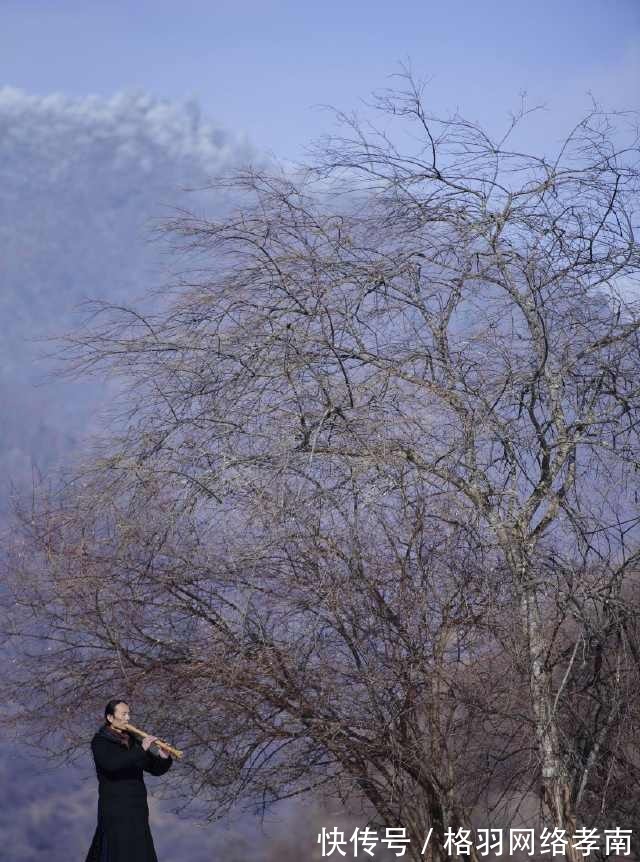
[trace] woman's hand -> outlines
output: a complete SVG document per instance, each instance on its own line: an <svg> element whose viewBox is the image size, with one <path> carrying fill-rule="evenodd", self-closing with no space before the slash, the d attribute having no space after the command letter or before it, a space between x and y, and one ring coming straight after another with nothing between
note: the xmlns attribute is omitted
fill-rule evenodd
<svg viewBox="0 0 640 862"><path fill-rule="evenodd" d="M142 742L142 746L145 751L148 750L151 745L158 740L158 737L148 735L143 738ZM161 758L166 759L169 757L169 754L165 752L162 748L158 748L158 752Z"/></svg>

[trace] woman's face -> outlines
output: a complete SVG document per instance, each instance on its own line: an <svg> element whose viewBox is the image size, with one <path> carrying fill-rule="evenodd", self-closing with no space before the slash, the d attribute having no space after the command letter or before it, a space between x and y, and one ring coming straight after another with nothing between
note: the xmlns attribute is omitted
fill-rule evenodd
<svg viewBox="0 0 640 862"><path fill-rule="evenodd" d="M123 702L116 705L113 716L108 716L108 719L113 727L117 729L122 729L126 723L128 723L130 719L129 705Z"/></svg>

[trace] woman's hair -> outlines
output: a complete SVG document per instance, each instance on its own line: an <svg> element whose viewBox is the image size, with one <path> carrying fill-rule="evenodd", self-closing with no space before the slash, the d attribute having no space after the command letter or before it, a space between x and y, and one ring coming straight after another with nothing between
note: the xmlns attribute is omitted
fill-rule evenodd
<svg viewBox="0 0 640 862"><path fill-rule="evenodd" d="M104 711L105 721L106 724L109 724L107 717L108 715L115 716L115 709L118 704L123 703L127 703L127 701L120 699L112 699L107 703Z"/></svg>

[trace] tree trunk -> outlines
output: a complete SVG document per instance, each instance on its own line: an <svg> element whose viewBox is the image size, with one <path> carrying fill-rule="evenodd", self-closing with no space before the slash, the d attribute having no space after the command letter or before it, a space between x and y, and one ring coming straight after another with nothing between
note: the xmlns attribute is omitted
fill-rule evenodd
<svg viewBox="0 0 640 862"><path fill-rule="evenodd" d="M552 828L557 827L565 830L568 840L575 832L576 824L567 772L560 749L554 703L551 674L545 663L546 647L535 586L528 578L521 586L521 604L522 618L526 628L529 663L531 702L534 716L537 743L541 764L541 799ZM566 848L566 857L573 862L579 858L570 841Z"/></svg>

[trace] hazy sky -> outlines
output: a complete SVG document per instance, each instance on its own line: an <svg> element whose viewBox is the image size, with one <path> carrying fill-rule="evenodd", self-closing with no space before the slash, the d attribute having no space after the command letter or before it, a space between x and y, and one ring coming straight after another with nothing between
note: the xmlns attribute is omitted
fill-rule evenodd
<svg viewBox="0 0 640 862"><path fill-rule="evenodd" d="M298 158L308 140L330 127L330 118L317 107L323 103L350 110L374 88L384 87L402 59L410 58L417 72L432 79L430 97L437 108L459 109L467 116L495 127L519 101L519 91L526 90L532 103L547 102L551 110L546 121L552 129L569 111L587 106L587 89L612 106L640 104L640 0L437 0L321 0L181 0L0 0L0 82L40 94L58 91L78 95L93 93L105 95L127 88L140 88L162 98L196 98L209 118L234 131L248 133L252 143L285 158Z"/></svg>

